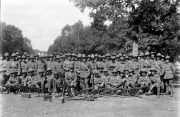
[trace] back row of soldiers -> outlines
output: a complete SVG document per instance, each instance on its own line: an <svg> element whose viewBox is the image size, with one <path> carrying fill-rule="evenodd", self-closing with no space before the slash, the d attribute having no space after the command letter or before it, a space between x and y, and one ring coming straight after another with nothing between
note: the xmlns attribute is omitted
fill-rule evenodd
<svg viewBox="0 0 180 117"><path fill-rule="evenodd" d="M151 94L152 89L156 86L158 95L160 94L160 86L165 86L165 94L172 94L172 83L175 72L174 65L169 61L170 57L168 56L164 56L159 53L156 54L153 52L140 53L139 56L116 54L115 53L111 55L107 54L102 56L101 55L93 54L86 56L83 54L79 54L77 55L73 53L48 55L41 56L37 55L29 55L25 52L21 57L18 53L13 53L10 57L8 53L4 54L5 59L0 66L2 67L5 75L9 77L6 85L23 85L28 87L32 86L44 88L48 88L48 91L56 91L58 86L62 83L62 77L65 77L68 85L74 88L78 88L78 86L83 89L89 88L93 82L95 90L102 87L117 88L121 87L124 88L132 88L140 86L151 86L150 91L149 89L148 94ZM114 92L118 94L118 91Z"/></svg>

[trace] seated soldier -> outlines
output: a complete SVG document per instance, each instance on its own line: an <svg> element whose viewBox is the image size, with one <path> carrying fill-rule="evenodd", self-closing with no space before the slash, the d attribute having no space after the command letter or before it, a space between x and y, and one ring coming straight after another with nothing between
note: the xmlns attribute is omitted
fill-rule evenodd
<svg viewBox="0 0 180 117"><path fill-rule="evenodd" d="M53 84L53 79L52 70L51 69L47 69L46 72L47 83L45 87L48 88L48 92L52 92Z"/></svg>
<svg viewBox="0 0 180 117"><path fill-rule="evenodd" d="M37 83L38 87L41 87L39 88L44 89L45 88L45 84L46 78L44 74L44 70L40 69L38 70Z"/></svg>
<svg viewBox="0 0 180 117"><path fill-rule="evenodd" d="M159 99L160 95L160 87L161 83L160 74L158 74L158 72L155 68L151 68L150 73L151 71L150 78L151 82L152 80L152 84L148 92L148 94L152 94L152 90L155 88L157 88L157 96Z"/></svg>
<svg viewBox="0 0 180 117"><path fill-rule="evenodd" d="M129 77L128 75L126 84L128 88L135 88L136 83L137 85L138 78L137 80L137 75L135 75L134 70L130 70L129 73Z"/></svg>
<svg viewBox="0 0 180 117"><path fill-rule="evenodd" d="M17 72L18 71L11 71L9 80L7 82L5 85L6 86L19 86L19 85L21 81L22 80L18 77ZM11 91L15 92L16 91L19 89L15 87L11 87Z"/></svg>
<svg viewBox="0 0 180 117"><path fill-rule="evenodd" d="M61 84L61 80L59 74L59 72L57 71L53 71L53 90L54 92L58 92L60 89Z"/></svg>
<svg viewBox="0 0 180 117"><path fill-rule="evenodd" d="M28 76L26 78L26 86L31 87L38 87L37 83L36 85L37 81L37 78L34 72L35 72L34 69L30 68L28 71Z"/></svg>
<svg viewBox="0 0 180 117"><path fill-rule="evenodd" d="M94 89L97 90L97 89L105 87L105 82L103 78L101 76L98 70L95 70L94 73Z"/></svg>
<svg viewBox="0 0 180 117"><path fill-rule="evenodd" d="M140 72L140 76L138 80L138 86L143 87L143 86L147 86L147 87L150 86L151 81L150 80L148 76L147 75L147 71L144 69L143 68ZM141 90L140 88L139 93L141 93L146 92L146 89L145 91L146 88L144 90Z"/></svg>
<svg viewBox="0 0 180 117"><path fill-rule="evenodd" d="M26 69L22 70L20 78L21 78L21 86L26 86L27 75L27 71L25 70Z"/></svg>
<svg viewBox="0 0 180 117"><path fill-rule="evenodd" d="M18 86L19 85L21 81L17 74L17 71L12 71L10 74L10 78L9 79L5 85L8 86Z"/></svg>
<svg viewBox="0 0 180 117"><path fill-rule="evenodd" d="M65 73L65 79L68 85L72 87L77 87L77 77L76 73L74 73L72 69L69 69L69 71Z"/></svg>
<svg viewBox="0 0 180 117"><path fill-rule="evenodd" d="M104 81L104 84L106 88L107 86L108 81L109 83L110 77L108 73L108 69L104 68L103 70L103 74L102 72L101 76Z"/></svg>
<svg viewBox="0 0 180 117"><path fill-rule="evenodd" d="M110 80L108 84L111 88L118 88L122 86L123 85L123 81L118 75L118 73L116 69L115 68L112 72L112 77L111 75Z"/></svg>

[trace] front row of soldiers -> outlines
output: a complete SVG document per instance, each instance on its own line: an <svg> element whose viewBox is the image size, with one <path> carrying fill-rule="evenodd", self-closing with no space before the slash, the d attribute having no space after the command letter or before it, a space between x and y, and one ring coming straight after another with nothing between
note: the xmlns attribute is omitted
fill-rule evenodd
<svg viewBox="0 0 180 117"><path fill-rule="evenodd" d="M161 96L160 95L160 91L161 81L160 76L155 68L149 69L149 73L144 69L142 69L138 75L132 70L125 69L125 71L119 71L115 69L113 70L111 74L109 74L107 69L105 68L100 72L96 69L93 73L93 78L92 76L89 80L89 84L88 85L92 84L93 81L94 85L94 89L97 90L103 88L112 89L109 93L105 91L105 93L121 94L121 88L124 89L129 89L138 87L142 87L146 86L151 88L149 89L140 89L138 93L142 93L151 94L154 89L157 89L157 97ZM22 71L22 75L18 77L17 71L15 71L11 72L10 77L9 79L5 85L8 86L23 86L39 88L43 89L47 88L49 92L56 92L61 90L62 92L62 83L63 79L62 79L57 71L52 72L50 69L45 71L45 74L43 70L39 70L37 75L33 69L29 69L28 71ZM74 73L73 70L67 70L65 79L67 83L67 85L73 89L78 90L79 88L84 89L85 84L78 77L78 73ZM5 70L0 72L5 74ZM118 90L113 91L113 89L117 89L118 87Z"/></svg>
<svg viewBox="0 0 180 117"><path fill-rule="evenodd" d="M155 53L149 54L145 53L145 55L140 54L139 56L135 57L125 56L121 55L117 56L116 54L103 56L98 57L93 55L87 57L80 55L75 56L75 54L70 55L70 54L61 56L57 55L54 56L52 55L44 57L40 57L36 56L36 59L32 56L23 55L22 57L18 57L13 54L12 53L11 60L8 59L9 55L8 56L6 52L5 56L6 60L4 60L2 65L1 65L4 70L0 71L6 76L8 76L6 85L17 86L21 86L34 87L44 89L48 89L49 92L56 92L62 88L63 79L65 78L67 85L73 89L79 90L83 89L87 89L93 86L94 89L106 88L111 89L117 88L120 90L111 90L110 93L120 94L122 88L128 89L137 87L150 86L149 90L144 89L140 89L138 93L145 93L149 94L153 93L154 89L158 89L156 91L159 97L160 93L160 89L163 89L163 82L166 88L166 95L170 91L172 97L172 82L174 74L174 69L173 64L169 62L169 56L163 58L159 52L155 57Z"/></svg>

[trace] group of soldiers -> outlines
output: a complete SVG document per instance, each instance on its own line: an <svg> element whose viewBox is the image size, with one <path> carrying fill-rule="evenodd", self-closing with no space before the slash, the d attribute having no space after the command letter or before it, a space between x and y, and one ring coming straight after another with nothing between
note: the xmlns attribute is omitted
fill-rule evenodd
<svg viewBox="0 0 180 117"><path fill-rule="evenodd" d="M172 87L175 70L174 64L170 62L170 56L165 56L159 53L149 52L148 51L144 53L140 52L138 56L127 55L119 53L118 55L117 53L102 55L94 54L88 55L71 53L61 54L29 55L25 52L22 56L17 52L10 55L7 53L4 54L4 59L1 63L0 68L1 68L0 73L4 78L3 82L5 86L21 86L34 87L44 89L46 89L50 92L57 92L62 85L63 80L64 78L68 86L72 89L77 91L84 90L85 94L89 92L89 88L93 87L92 90L97 90L102 88L115 89L119 88L119 90L114 90L109 93L121 94L121 89L128 89L145 86L149 87L148 90L144 90L140 89L138 93L152 94L156 92L158 98L161 93L168 95L173 96L173 87Z"/></svg>

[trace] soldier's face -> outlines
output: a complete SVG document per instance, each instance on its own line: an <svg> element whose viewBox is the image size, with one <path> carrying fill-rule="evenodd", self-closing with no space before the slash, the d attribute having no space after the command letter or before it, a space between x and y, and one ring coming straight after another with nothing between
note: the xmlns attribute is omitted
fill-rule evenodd
<svg viewBox="0 0 180 117"><path fill-rule="evenodd" d="M169 59L166 59L167 64L169 61Z"/></svg>
<svg viewBox="0 0 180 117"><path fill-rule="evenodd" d="M160 60L160 57L157 57L157 60Z"/></svg>
<svg viewBox="0 0 180 117"><path fill-rule="evenodd" d="M9 57L5 57L6 60L9 60Z"/></svg>

